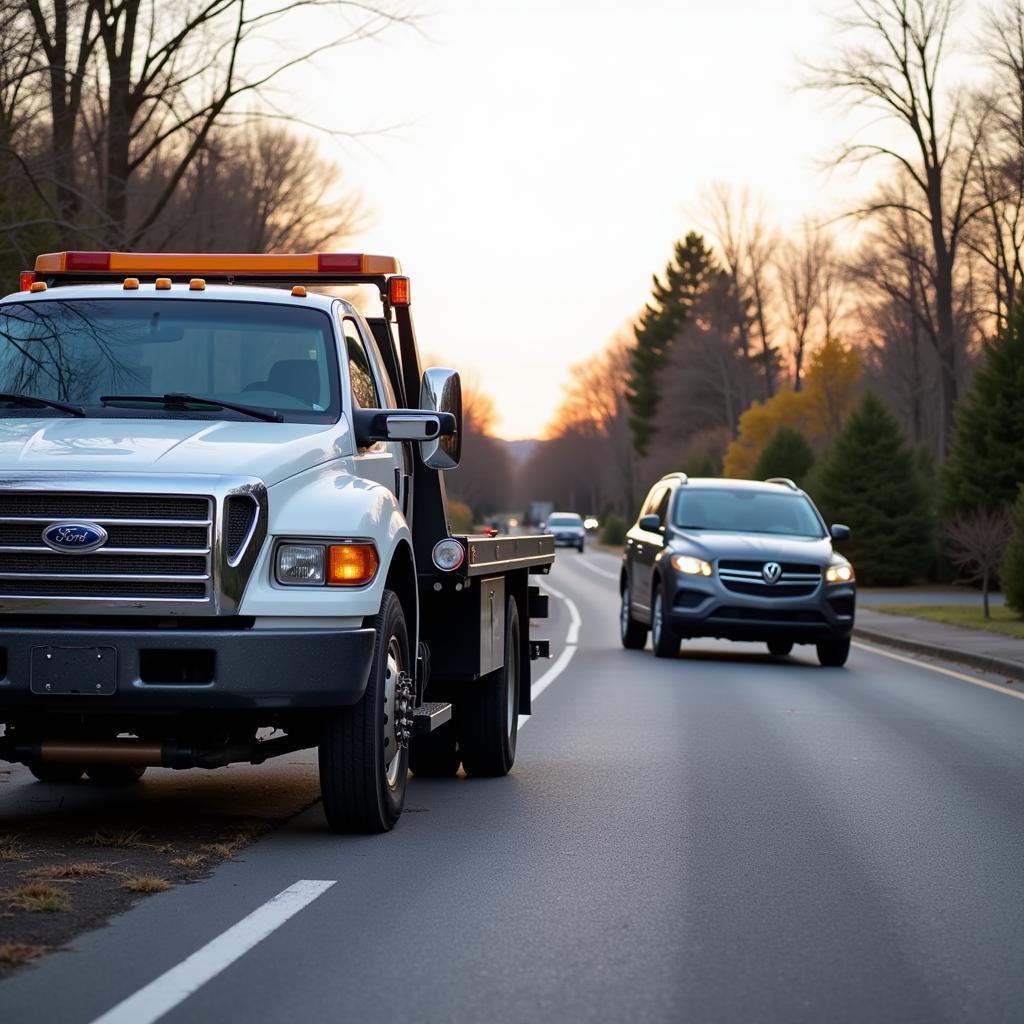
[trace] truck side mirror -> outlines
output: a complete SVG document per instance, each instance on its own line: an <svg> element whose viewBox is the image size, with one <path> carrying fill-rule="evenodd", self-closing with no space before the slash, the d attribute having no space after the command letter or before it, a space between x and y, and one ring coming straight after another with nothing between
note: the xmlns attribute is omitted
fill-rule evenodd
<svg viewBox="0 0 1024 1024"><path fill-rule="evenodd" d="M423 462L429 468L443 470L455 468L460 462L462 441L462 403L460 378L458 372L451 369L434 367L424 370L420 395L420 408L452 417L455 425L452 431L442 431L436 438L423 441L420 446L420 455Z"/></svg>
<svg viewBox="0 0 1024 1024"><path fill-rule="evenodd" d="M362 448L379 441L393 441L430 443L456 430L455 417L442 412L432 413L415 410L396 410L356 409L353 415L357 445Z"/></svg>

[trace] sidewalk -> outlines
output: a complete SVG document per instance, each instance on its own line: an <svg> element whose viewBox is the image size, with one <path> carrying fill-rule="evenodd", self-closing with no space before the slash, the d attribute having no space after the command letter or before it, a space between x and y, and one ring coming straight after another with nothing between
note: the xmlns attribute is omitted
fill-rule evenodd
<svg viewBox="0 0 1024 1024"><path fill-rule="evenodd" d="M981 630L963 628L902 616L873 612L869 606L858 605L854 631L855 639L887 645L919 654L948 660L1019 681L1024 681L1024 641Z"/></svg>

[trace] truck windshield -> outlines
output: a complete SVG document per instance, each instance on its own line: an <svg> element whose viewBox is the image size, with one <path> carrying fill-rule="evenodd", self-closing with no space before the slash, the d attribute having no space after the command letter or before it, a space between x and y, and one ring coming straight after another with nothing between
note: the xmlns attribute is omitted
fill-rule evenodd
<svg viewBox="0 0 1024 1024"><path fill-rule="evenodd" d="M87 408L92 416L126 415L125 407L104 409L99 403L100 395L159 395L186 393L243 405L277 410L287 422L332 422L338 418L340 407L336 353L330 318L325 312L270 303L179 299L134 299L60 299L0 305L0 392L71 403ZM130 410L131 415L179 417L185 408L148 402ZM53 415L42 405L8 403L0 415ZM229 410L187 408L191 418L247 418Z"/></svg>
<svg viewBox="0 0 1024 1024"><path fill-rule="evenodd" d="M825 537L823 525L806 497L796 493L781 493L735 488L695 489L686 488L679 491L673 516L673 524L682 529L737 533L762 533L817 538Z"/></svg>

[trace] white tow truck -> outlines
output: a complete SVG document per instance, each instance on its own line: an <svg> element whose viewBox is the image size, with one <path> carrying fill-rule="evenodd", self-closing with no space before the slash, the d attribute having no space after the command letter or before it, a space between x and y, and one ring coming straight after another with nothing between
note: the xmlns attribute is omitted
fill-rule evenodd
<svg viewBox="0 0 1024 1024"><path fill-rule="evenodd" d="M0 724L0 758L25 764L42 782L123 784L138 780L147 766L215 768L317 746L324 810L331 830L388 831L401 815L409 774L500 776L513 767L519 714L530 713L530 661L548 655L547 641L529 639L529 620L547 615L547 601L529 575L547 572L554 559L552 537L451 536L441 471L458 465L462 426L459 376L447 368L421 370L410 308L410 284L394 258L346 253L263 255L66 252L43 255L0 306ZM314 289L342 285L371 285L383 303L380 316L364 318L351 302Z"/></svg>

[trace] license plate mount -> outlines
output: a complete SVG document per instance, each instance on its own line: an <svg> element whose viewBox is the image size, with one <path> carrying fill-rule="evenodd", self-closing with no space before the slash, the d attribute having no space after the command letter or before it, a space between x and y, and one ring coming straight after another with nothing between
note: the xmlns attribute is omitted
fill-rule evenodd
<svg viewBox="0 0 1024 1024"><path fill-rule="evenodd" d="M32 648L30 689L32 693L44 695L110 696L117 692L117 649L113 647L84 647L38 646Z"/></svg>

